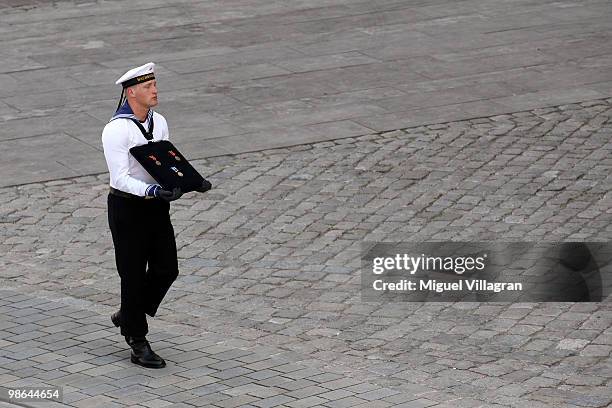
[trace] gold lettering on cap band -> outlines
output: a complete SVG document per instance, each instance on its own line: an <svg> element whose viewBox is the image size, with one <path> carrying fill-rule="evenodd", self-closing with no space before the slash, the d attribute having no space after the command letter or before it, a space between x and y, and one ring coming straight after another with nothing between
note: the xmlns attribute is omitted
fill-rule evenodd
<svg viewBox="0 0 612 408"><path fill-rule="evenodd" d="M141 82L150 79L155 79L154 74L150 73L152 74L148 74L141 76L140 76L135 79L139 82Z"/></svg>

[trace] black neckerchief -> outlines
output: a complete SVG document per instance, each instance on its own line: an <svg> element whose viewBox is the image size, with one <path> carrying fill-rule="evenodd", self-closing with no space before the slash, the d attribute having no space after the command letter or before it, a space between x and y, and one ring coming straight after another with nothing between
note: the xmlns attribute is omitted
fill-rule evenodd
<svg viewBox="0 0 612 408"><path fill-rule="evenodd" d="M142 124L137 119L131 118L127 118L136 124L145 138L150 142L152 141L153 137L153 132L154 126L153 115L150 115L149 122L148 131L145 131L145 130Z"/></svg>

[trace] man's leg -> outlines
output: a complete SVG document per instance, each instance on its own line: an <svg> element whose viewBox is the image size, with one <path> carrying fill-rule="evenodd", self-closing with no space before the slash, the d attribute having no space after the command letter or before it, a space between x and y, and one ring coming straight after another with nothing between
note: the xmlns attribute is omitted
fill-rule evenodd
<svg viewBox="0 0 612 408"><path fill-rule="evenodd" d="M175 281L178 275L178 271L177 252L174 233L169 214L169 204L164 202L158 201L149 217L156 220L155 227L150 230L150 239L148 249L148 268L144 283L144 288L146 313L154 317L159 306L173 282Z"/></svg>
<svg viewBox="0 0 612 408"><path fill-rule="evenodd" d="M145 279L146 261L146 232L143 226L144 220L143 202L129 198L119 197L111 194L108 198L109 224L114 242L116 263L118 272L121 279L121 314L120 324L122 336L132 336L137 337L144 336L148 333L143 292L143 284Z"/></svg>

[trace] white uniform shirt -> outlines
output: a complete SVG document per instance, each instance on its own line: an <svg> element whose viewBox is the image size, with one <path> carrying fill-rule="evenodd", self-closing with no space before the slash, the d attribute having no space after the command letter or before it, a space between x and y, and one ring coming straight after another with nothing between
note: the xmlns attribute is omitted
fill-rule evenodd
<svg viewBox="0 0 612 408"><path fill-rule="evenodd" d="M102 140L104 152L110 175L110 186L121 191L139 196L145 196L147 186L157 183L129 152L130 148L148 143L147 139L143 135L135 123L128 119L120 117L112 120L106 125L102 133ZM154 128L153 133L153 140L157 141L170 139L167 123L164 117L153 111ZM147 119L142 125L146 131L149 124Z"/></svg>

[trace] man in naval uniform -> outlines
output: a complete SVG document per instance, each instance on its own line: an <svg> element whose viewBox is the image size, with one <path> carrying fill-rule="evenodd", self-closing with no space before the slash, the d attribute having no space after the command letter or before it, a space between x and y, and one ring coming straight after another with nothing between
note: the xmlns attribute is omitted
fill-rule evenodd
<svg viewBox="0 0 612 408"><path fill-rule="evenodd" d="M111 316L112 323L119 328L131 350L131 362L149 368L165 368L166 362L152 350L145 336L148 332L146 315L154 317L163 298L178 275L177 253L173 227L169 215L170 202L181 197L181 191L177 188L172 191L163 190L129 152L132 147L146 144L151 137L153 141L168 140L169 136L166 118L151 109L159 103L153 62L128 71L115 82L123 88L117 111L103 130L102 137L104 152L110 175L110 192L108 196L108 219L114 245L117 270L121 280L121 309ZM210 185L197 191L205 191Z"/></svg>

